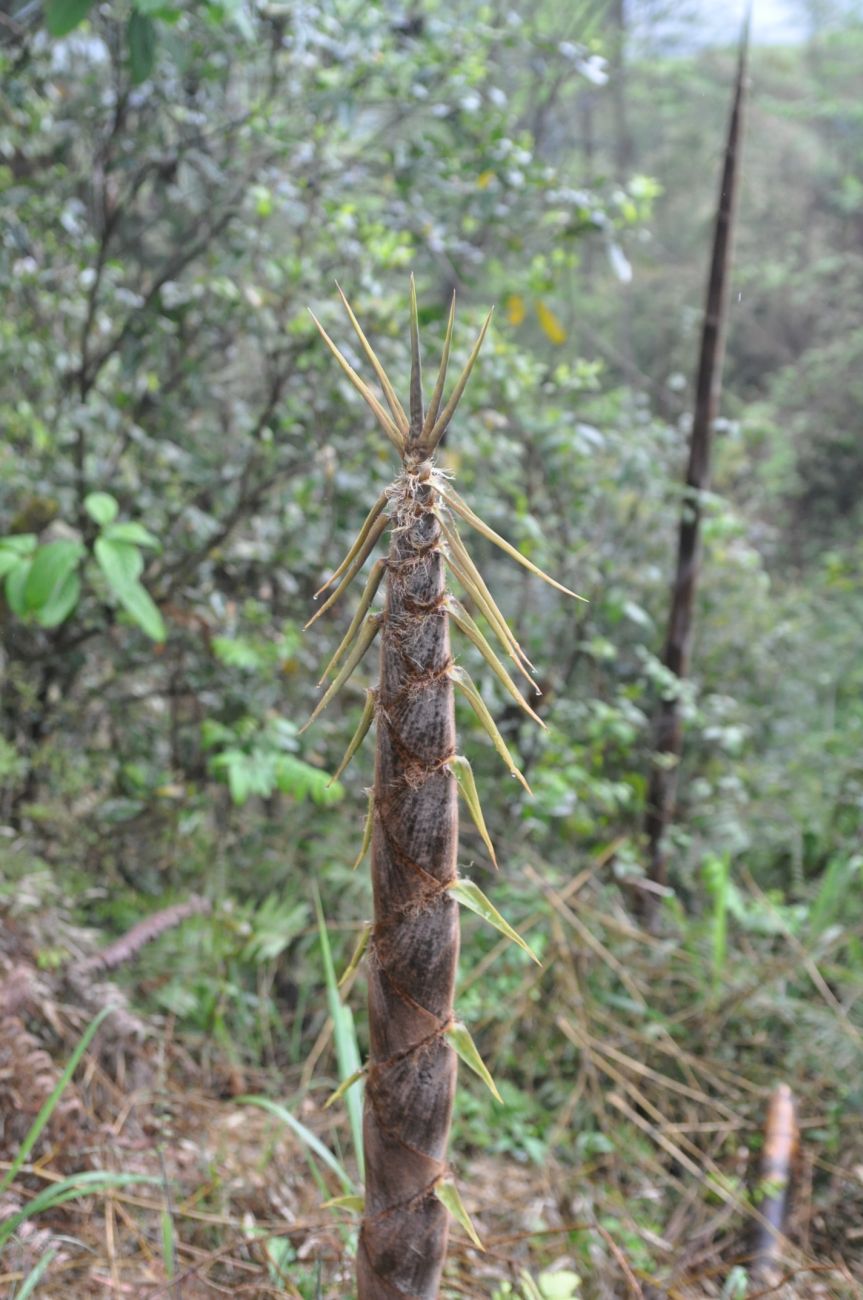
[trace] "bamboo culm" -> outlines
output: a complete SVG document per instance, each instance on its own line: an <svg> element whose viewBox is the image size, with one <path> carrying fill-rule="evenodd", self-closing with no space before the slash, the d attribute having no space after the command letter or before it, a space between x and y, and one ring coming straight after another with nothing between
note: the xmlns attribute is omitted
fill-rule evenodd
<svg viewBox="0 0 863 1300"><path fill-rule="evenodd" d="M401 456L402 473L373 507L354 544L323 590L338 579L338 586L310 622L314 622L357 575L388 525L392 535L386 559L375 563L347 633L325 671L334 678L312 714L311 722L346 682L376 636L380 637L380 675L339 772L348 764L374 716L376 727L375 776L363 849L371 842L374 917L367 952L370 1053L367 1065L363 1129L366 1185L357 1261L358 1300L433 1300L438 1294L449 1228L447 1150L457 1072L456 1044L470 1044L469 1063L495 1089L464 1027L455 1022L453 1005L459 952L459 901L481 900L481 913L523 948L527 947L473 883L460 881L457 872L459 786L494 863L494 856L469 763L456 752L454 685L465 694L511 774L524 782L492 718L465 671L453 663L450 640L450 613L528 716L539 721L473 619L446 589L451 571L527 681L529 663L470 558L455 526L458 515L538 576L569 594L475 516L434 462L434 452L452 420L492 318L489 313L446 406L442 402L454 320L454 301L449 315L440 370L427 409L423 402L416 297L411 277L411 376L409 414L405 411L343 293L341 301L379 382L384 401L375 395L316 321L324 341ZM382 575L386 580L382 612L370 612Z"/></svg>

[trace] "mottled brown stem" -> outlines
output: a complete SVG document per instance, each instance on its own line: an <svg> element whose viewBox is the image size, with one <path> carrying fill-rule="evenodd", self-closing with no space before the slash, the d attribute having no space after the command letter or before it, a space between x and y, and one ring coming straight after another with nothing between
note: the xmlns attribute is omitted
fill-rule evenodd
<svg viewBox="0 0 863 1300"><path fill-rule="evenodd" d="M789 1204L794 1163L798 1152L799 1136L793 1094L787 1084L778 1084L770 1099L765 1130L756 1208L761 1212L755 1235L755 1259L753 1273L758 1280L768 1281L779 1266Z"/></svg>
<svg viewBox="0 0 863 1300"><path fill-rule="evenodd" d="M697 376L695 409L689 449L685 497L679 526L677 556L663 663L680 681L688 677L694 625L694 604L701 559L701 526L704 492L709 491L713 430L719 403L727 321L728 287L735 202L738 185L749 31L747 18L741 45L718 203ZM654 752L660 759L651 766L645 826L648 844L648 879L661 887L667 882L667 830L673 819L676 804L678 763L683 749L679 693L661 700L655 724ZM653 919L660 893L643 893L642 910L647 919Z"/></svg>
<svg viewBox="0 0 863 1300"><path fill-rule="evenodd" d="M450 646L440 523L433 513L435 492L427 462L406 470L396 483L391 502L393 533L387 564L387 598L381 637L381 678L378 698L372 865L375 922L370 947L369 976L370 1053L364 1115L366 1194L358 1257L358 1300L386 1300L390 1297L435 1300L447 1246L448 1214L434 1192L444 1172L456 1076L456 1056L445 1035L451 1023L459 944L458 906L447 890L457 874L457 784L445 765L456 753Z"/></svg>

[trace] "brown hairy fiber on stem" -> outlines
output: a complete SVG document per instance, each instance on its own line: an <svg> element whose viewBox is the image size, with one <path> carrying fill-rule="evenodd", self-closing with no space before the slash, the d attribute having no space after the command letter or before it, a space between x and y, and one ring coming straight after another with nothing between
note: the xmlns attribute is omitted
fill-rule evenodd
<svg viewBox="0 0 863 1300"><path fill-rule="evenodd" d="M688 677L693 634L694 604L700 568L702 497L709 490L713 431L719 403L728 309L728 286L743 123L749 31L747 17L741 42L718 204L696 384L695 412L690 440L685 497L679 527L677 557L663 663L680 681ZM678 766L683 744L679 694L675 694L661 699L655 724L655 760L650 773L645 824L648 846L648 879L663 888L667 880L667 832L675 812ZM641 911L648 921L654 917L661 892L645 892L640 898Z"/></svg>
<svg viewBox="0 0 863 1300"><path fill-rule="evenodd" d="M402 473L372 509L350 551L322 591L341 578L325 609L359 572L387 524L392 534L387 559L374 564L350 626L323 675L335 675L311 716L313 720L349 678L375 637L380 633L380 684L367 695L366 707L339 771L350 761L374 716L377 726L375 777L363 850L371 843L374 919L368 949L370 1055L367 1068L363 1134L366 1172L366 1191L357 1262L358 1300L435 1300L445 1258L450 1206L471 1230L447 1175L446 1156L456 1078L454 1045L494 1091L494 1085L463 1026L454 1020L453 1003L459 948L458 899L475 908L518 945L528 948L472 882L459 880L456 867L459 787L493 863L494 856L469 763L456 752L454 686L465 694L511 774L525 784L487 708L464 670L454 665L450 645L450 615L527 714L539 722L475 621L447 591L447 569L457 578L520 671L531 681L528 662L458 535L457 515L541 578L566 592L475 516L431 459L456 410L490 323L490 312L445 406L442 402L454 320L454 303L448 319L441 366L428 407L424 410L415 289L411 278L411 380L407 414L341 290L342 303L379 382L389 413L316 321L325 342L402 457ZM383 575L386 580L384 609L369 613Z"/></svg>
<svg viewBox="0 0 863 1300"><path fill-rule="evenodd" d="M367 1191L358 1262L359 1296L436 1296L445 1250L449 1215L434 1191L443 1176L456 1076L456 1056L444 1034L451 1024L459 941L458 905L447 890L455 880L458 826L456 782L445 765L455 754L455 727L448 617L444 602L445 572L430 464L424 462L398 479L391 498L393 532L387 567L387 595L382 640L373 813L372 866L375 922L369 961L370 1058L367 1078L364 1129Z"/></svg>

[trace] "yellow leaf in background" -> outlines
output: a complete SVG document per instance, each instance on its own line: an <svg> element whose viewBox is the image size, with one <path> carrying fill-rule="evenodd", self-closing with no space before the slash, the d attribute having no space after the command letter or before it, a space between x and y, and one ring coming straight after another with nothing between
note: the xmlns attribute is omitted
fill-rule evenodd
<svg viewBox="0 0 863 1300"><path fill-rule="evenodd" d="M485 170L477 178L477 187L485 190L496 177L496 173L491 170Z"/></svg>
<svg viewBox="0 0 863 1300"><path fill-rule="evenodd" d="M526 310L524 299L518 295L510 295L506 301L506 313L508 322L514 326L518 326L525 320Z"/></svg>
<svg viewBox="0 0 863 1300"><path fill-rule="evenodd" d="M552 343L559 345L566 341L567 333L554 313L541 299L536 302L536 309L538 320L543 331Z"/></svg>

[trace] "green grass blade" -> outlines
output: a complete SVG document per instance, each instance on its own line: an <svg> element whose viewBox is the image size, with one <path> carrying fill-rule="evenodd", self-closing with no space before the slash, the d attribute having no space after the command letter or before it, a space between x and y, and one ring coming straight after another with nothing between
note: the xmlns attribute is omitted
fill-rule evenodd
<svg viewBox="0 0 863 1300"><path fill-rule="evenodd" d="M97 1015L88 1027L74 1051L56 1086L41 1108L23 1141L21 1146L12 1164L0 1183L0 1192L4 1191L12 1182L32 1150L70 1082L75 1070L101 1024L111 1012L112 1007L105 1007Z"/></svg>
<svg viewBox="0 0 863 1300"><path fill-rule="evenodd" d="M352 1012L341 1000L324 914L318 891L315 889L314 899L324 967L327 1001L334 1028L334 1035L340 1082L345 1086L347 1093L345 1100L354 1146L355 1156L360 1174L364 1178L364 1160L362 1136L362 1088L349 1089L349 1081L358 1080L362 1073L362 1067Z"/></svg>
<svg viewBox="0 0 863 1300"><path fill-rule="evenodd" d="M36 1264L22 1284L21 1289L15 1292L13 1300L25 1300L34 1294L36 1287L46 1273L52 1263L59 1253L59 1248L51 1247Z"/></svg>
<svg viewBox="0 0 863 1300"><path fill-rule="evenodd" d="M236 1099L238 1103L255 1105L265 1110L286 1124L311 1152L315 1154L336 1176L348 1192L356 1192L355 1184L343 1166L333 1154L310 1129L303 1124L283 1105L262 1095L244 1095Z"/></svg>
<svg viewBox="0 0 863 1300"><path fill-rule="evenodd" d="M48 1187L38 1194L21 1210L4 1220L0 1226L0 1250L22 1223L45 1211L52 1210L60 1205L83 1196L97 1195L101 1192L133 1184L161 1185L161 1179L149 1175L100 1171L80 1172Z"/></svg>

